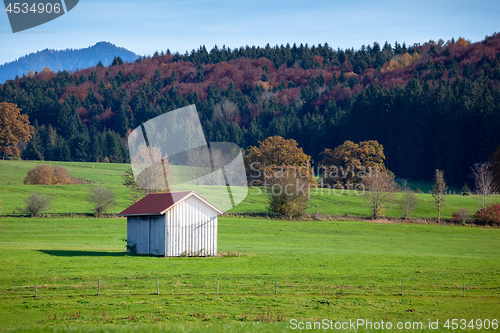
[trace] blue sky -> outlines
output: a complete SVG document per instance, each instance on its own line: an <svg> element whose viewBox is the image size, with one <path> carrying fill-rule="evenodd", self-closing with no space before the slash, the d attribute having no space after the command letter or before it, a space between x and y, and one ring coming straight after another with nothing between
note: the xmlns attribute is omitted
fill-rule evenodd
<svg viewBox="0 0 500 333"><path fill-rule="evenodd" d="M225 45L232 48L248 45L299 43L317 44L327 42L334 48L358 48L362 45L397 41L409 44L462 36L473 41L478 41L495 32L500 32L500 0L465 1L461 0L381 1L358 0L336 1L257 0L253 1L199 0L113 0L107 1L81 0L71 12L57 19L26 31L12 34L6 11L0 11L0 64L14 60L26 54L48 48L53 49L80 48L91 46L100 41L107 41L142 55L151 55L155 52L168 49L183 53L204 44L210 49L216 44L220 46Z"/></svg>

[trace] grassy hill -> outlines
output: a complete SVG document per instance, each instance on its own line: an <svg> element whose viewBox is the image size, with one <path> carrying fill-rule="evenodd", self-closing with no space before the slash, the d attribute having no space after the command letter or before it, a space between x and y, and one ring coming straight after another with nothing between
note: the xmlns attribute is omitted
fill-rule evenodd
<svg viewBox="0 0 500 333"><path fill-rule="evenodd" d="M96 185L103 185L108 187L116 194L117 204L110 213L117 213L126 208L130 203L130 196L127 188L122 185L122 174L129 168L129 164L120 164L73 162L0 161L0 214L11 214L23 204L23 200L33 191L39 192L53 197L50 210L46 213L64 214L75 213L87 214L91 212L91 207L86 198L89 187ZM365 198L349 190L343 193L321 189L313 189L311 193L311 199L309 204L308 213L313 214L318 213L342 216L346 215L364 217L370 216L370 210ZM66 167L72 175L93 182L93 184L55 186L23 185L23 180L28 171L40 163L59 165ZM267 198L261 188L250 188L246 200L228 212L233 213L266 213ZM476 198L472 196L448 195L446 199L447 204L442 213L442 217L451 219L452 213L464 208L473 214L480 206ZM417 218L435 218L436 214L432 196L428 194L418 194L419 205L413 215ZM385 214L388 217L400 217L398 203L389 206ZM415 183L416 187L423 188L427 184ZM492 202L500 202L500 197L492 198ZM397 193L396 200L401 196Z"/></svg>
<svg viewBox="0 0 500 333"><path fill-rule="evenodd" d="M92 163L68 162L50 162L8 161L0 161L0 206L1 214L12 214L17 208L22 206L24 198L28 197L30 192L37 192L54 197L48 213L68 214L71 213L91 213L91 209L90 204L85 200L90 186L97 185L104 185L110 188L116 196L117 202L117 206L114 207L113 212L118 212L127 207L130 203L129 195L126 187L121 184L122 180L121 176L129 166L125 164ZM60 165L66 167L73 176L93 182L94 184L49 186L41 185L24 185L23 181L29 171L37 165L42 163L45 164Z"/></svg>

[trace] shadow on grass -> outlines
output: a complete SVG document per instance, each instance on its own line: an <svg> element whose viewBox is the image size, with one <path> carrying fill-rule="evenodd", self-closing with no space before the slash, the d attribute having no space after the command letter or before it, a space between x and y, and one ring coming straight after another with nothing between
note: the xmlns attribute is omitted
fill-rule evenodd
<svg viewBox="0 0 500 333"><path fill-rule="evenodd" d="M65 257L83 257L87 256L92 257L123 257L127 255L126 252L115 252L93 251L83 251L63 250L38 250L39 252L47 254L54 256Z"/></svg>

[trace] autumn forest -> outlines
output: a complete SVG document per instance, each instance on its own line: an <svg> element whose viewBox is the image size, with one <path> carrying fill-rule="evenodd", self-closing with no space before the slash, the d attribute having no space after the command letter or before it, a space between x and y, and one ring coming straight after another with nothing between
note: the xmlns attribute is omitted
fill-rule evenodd
<svg viewBox="0 0 500 333"><path fill-rule="evenodd" d="M277 135L295 140L314 161L322 160L320 153L326 149L333 149L349 139L354 142L377 140L384 148L386 167L398 176L420 180L431 180L436 168L443 169L449 182L460 186L469 181L468 175L474 163L486 161L500 144L500 35L496 34L474 44L464 39L431 41L421 45L377 43L358 49L336 50L327 44L309 46L300 44L231 49L224 47L207 50L204 46L185 54L172 54L169 49L127 64L117 57L109 67L101 65L72 72L53 72L49 69L0 84L0 101L15 103L29 119L35 130L31 142L21 147L23 159L128 162L126 140L127 134L142 123L161 114L189 104L196 105L208 141L220 142L231 141L246 149L271 136Z"/></svg>

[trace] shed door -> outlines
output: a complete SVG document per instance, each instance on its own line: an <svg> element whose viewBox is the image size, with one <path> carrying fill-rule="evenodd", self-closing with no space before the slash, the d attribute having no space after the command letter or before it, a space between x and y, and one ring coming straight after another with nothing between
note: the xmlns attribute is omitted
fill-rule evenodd
<svg viewBox="0 0 500 333"><path fill-rule="evenodd" d="M159 217L154 217L150 218L149 223L149 254L160 256L158 255L165 255L165 233L164 220L164 216Z"/></svg>
<svg viewBox="0 0 500 333"><path fill-rule="evenodd" d="M136 245L137 247L137 253L142 254L149 254L149 233L150 235L149 228L149 219L141 217L137 222L135 225L136 227L134 231L136 235L134 237L137 241Z"/></svg>

